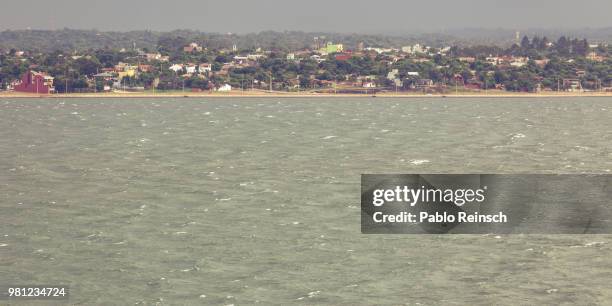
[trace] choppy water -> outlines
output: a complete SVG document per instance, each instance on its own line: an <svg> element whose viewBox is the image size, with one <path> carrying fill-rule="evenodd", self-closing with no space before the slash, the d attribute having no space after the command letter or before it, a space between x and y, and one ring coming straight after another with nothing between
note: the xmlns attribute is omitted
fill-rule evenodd
<svg viewBox="0 0 612 306"><path fill-rule="evenodd" d="M71 284L71 304L149 304L179 305L188 304L239 305L258 304L345 305L378 304L436 305L443 304L603 304L612 301L612 275L611 236L413 236L361 235L360 230L360 173L608 173L612 168L612 100L608 98L518 99L276 99L250 98L246 99L0 100L0 281L9 284Z"/></svg>

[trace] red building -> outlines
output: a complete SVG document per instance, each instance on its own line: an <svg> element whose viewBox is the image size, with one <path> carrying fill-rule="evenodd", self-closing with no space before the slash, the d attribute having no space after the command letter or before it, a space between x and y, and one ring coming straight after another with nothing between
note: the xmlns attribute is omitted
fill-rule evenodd
<svg viewBox="0 0 612 306"><path fill-rule="evenodd" d="M24 74L22 78L21 83L15 86L14 90L20 92L34 93L41 94L47 94L54 93L55 89L53 86L53 82L54 78L43 73L38 72L30 70Z"/></svg>
<svg viewBox="0 0 612 306"><path fill-rule="evenodd" d="M344 52L335 55L335 59L339 61L346 61L353 57L353 56L352 52Z"/></svg>

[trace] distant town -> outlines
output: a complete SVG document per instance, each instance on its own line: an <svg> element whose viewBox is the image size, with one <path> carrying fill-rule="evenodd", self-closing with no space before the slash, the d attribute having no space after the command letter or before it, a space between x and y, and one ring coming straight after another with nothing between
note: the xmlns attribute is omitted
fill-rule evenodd
<svg viewBox="0 0 612 306"><path fill-rule="evenodd" d="M181 39L167 39L155 48L140 48L135 44L126 48L103 48L74 51L42 51L12 48L0 50L0 91L27 93L43 95L76 93L145 92L257 92L372 94L383 92L437 94L497 92L612 92L612 48L606 43L593 43L586 40L562 36L554 40L536 36L521 36L517 32L514 44L508 47L489 45L432 47L421 43L392 47L383 47L360 41L348 47L341 41L332 41L323 36L312 37L309 47L292 50L285 48L239 48L236 44L223 48L208 46L206 40L177 43Z"/></svg>

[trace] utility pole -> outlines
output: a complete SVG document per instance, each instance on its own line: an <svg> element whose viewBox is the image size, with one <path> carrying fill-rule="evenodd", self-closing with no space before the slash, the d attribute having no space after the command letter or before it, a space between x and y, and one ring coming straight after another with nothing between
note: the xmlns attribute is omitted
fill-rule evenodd
<svg viewBox="0 0 612 306"><path fill-rule="evenodd" d="M66 69L65 78L65 93L67 96L68 88L68 69Z"/></svg>
<svg viewBox="0 0 612 306"><path fill-rule="evenodd" d="M601 92L602 90L602 84L600 79L598 79L598 92Z"/></svg>
<svg viewBox="0 0 612 306"><path fill-rule="evenodd" d="M161 61L160 63L159 80L160 81L157 83L161 82L161 78L163 73L163 64ZM155 80L154 78L153 85L153 89L155 95Z"/></svg>
<svg viewBox="0 0 612 306"><path fill-rule="evenodd" d="M335 78L334 87L334 94L337 94L337 77Z"/></svg>
<svg viewBox="0 0 612 306"><path fill-rule="evenodd" d="M455 95L458 95L458 84L457 77L455 77Z"/></svg>
<svg viewBox="0 0 612 306"><path fill-rule="evenodd" d="M271 71L269 75L270 77L270 85L269 83L270 90L270 94L273 90L272 81L273 80L272 77L272 73Z"/></svg>

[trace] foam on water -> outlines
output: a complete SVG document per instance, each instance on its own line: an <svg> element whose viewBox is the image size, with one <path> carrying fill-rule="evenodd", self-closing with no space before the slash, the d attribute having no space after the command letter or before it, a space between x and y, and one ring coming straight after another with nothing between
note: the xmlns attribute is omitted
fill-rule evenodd
<svg viewBox="0 0 612 306"><path fill-rule="evenodd" d="M517 99L436 99L419 99L190 99L70 100L70 104L54 99L11 100L0 103L0 168L5 170L0 179L1 280L17 284L72 283L70 303L89 305L142 304L198 305L291 304L325 305L402 304L514 304L527 298L534 304L601 304L612 299L607 277L612 272L611 241L610 236L368 236L360 234L360 174L373 173L608 173L612 168L610 98Z"/></svg>

